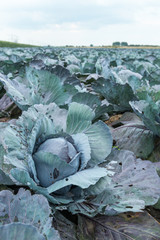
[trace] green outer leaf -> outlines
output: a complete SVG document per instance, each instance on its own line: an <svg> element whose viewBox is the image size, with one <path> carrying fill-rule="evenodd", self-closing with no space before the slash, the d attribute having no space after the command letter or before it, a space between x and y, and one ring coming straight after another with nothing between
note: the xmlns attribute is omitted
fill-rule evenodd
<svg viewBox="0 0 160 240"><path fill-rule="evenodd" d="M94 91L99 93L108 100L109 103L115 104L119 106L124 108L124 110L130 110L129 100L130 101L135 100L137 99L132 89L128 83L124 84L117 83L115 80L116 79L105 79L101 78L93 84L93 87Z"/></svg>
<svg viewBox="0 0 160 240"><path fill-rule="evenodd" d="M140 117L148 129L150 129L156 135L160 136L160 116L159 118L160 110L160 103L159 101L155 103L153 102L148 102L144 100L142 100L138 101L130 102L130 104L135 113Z"/></svg>
<svg viewBox="0 0 160 240"><path fill-rule="evenodd" d="M0 129L1 133L0 138L0 184L9 185L14 185L13 181L10 178L8 174L9 170L10 170L10 166L5 165L3 161L4 161L4 157L6 153L6 151L3 145L3 137L5 129L8 125L8 123L4 123L0 122Z"/></svg>
<svg viewBox="0 0 160 240"><path fill-rule="evenodd" d="M70 134L74 134L78 133L83 132L91 125L91 121L93 120L94 116L95 116L93 111L89 106L82 104L77 103L73 102L75 103L71 103L69 107L67 119L67 127L66 132Z"/></svg>
<svg viewBox="0 0 160 240"><path fill-rule="evenodd" d="M92 204L88 201L81 200L81 202L79 199L79 201L69 204L68 209L68 211L72 213L73 214L82 214L87 216L92 217L96 216L100 212L97 206Z"/></svg>
<svg viewBox="0 0 160 240"><path fill-rule="evenodd" d="M40 185L44 187L48 187L55 182L56 182L68 176L76 173L78 169L79 163L79 158L77 159L78 163L78 165L76 169L73 167L68 163L63 160L61 160L58 156L51 153L49 152L39 151L35 153L33 157L35 163L37 174L37 176L40 181ZM56 168L56 172L57 176L53 176Z"/></svg>
<svg viewBox="0 0 160 240"><path fill-rule="evenodd" d="M88 137L90 146L91 148L91 159L88 164L91 166L95 166L96 165L103 162L106 157L110 154L112 147L112 138L109 127L104 123L101 121L99 121L95 123L86 130L85 133Z"/></svg>
<svg viewBox="0 0 160 240"><path fill-rule="evenodd" d="M1 184L6 185L14 185L14 183L7 174L4 173L3 170L0 169L0 186Z"/></svg>
<svg viewBox="0 0 160 240"><path fill-rule="evenodd" d="M43 116L47 116L53 123L56 127L59 127L59 131L65 131L66 129L67 112L67 110L59 108L55 103L51 103L47 105L37 104L39 105L34 105L34 107L29 109L27 112L33 110L30 110L35 108L35 112L34 113L37 119L39 118L39 114L42 114ZM30 113L30 116L32 116L32 113Z"/></svg>
<svg viewBox="0 0 160 240"><path fill-rule="evenodd" d="M81 163L79 171L80 170L81 170L85 168L87 164L91 157L91 150L87 135L83 134L85 133L80 133L78 134L72 135L72 137L74 141L76 148L81 154L80 159L80 163Z"/></svg>
<svg viewBox="0 0 160 240"><path fill-rule="evenodd" d="M95 108L97 106L101 105L101 101L100 100L97 96L92 94L88 92L81 92L83 93L78 93L72 97L72 102L76 102L82 104L88 105L91 108Z"/></svg>
<svg viewBox="0 0 160 240"><path fill-rule="evenodd" d="M49 193L51 193L62 188L63 187L70 185L72 185L72 184L80 187L83 189L87 188L91 185L93 185L101 178L107 175L107 170L104 168L95 167L93 168L88 169L75 173L75 174L68 177L55 183L49 187L47 189Z"/></svg>
<svg viewBox="0 0 160 240"><path fill-rule="evenodd" d="M117 186L112 186L100 194L91 202L92 204L97 206L98 208L98 212L107 215L116 215L120 213L131 211L132 212L142 212L142 208L143 210L145 207L145 202L143 199L139 199L140 197L135 193L137 190L137 193L139 189L134 189L133 191L129 191L129 189L125 189L120 188L115 190L115 187ZM101 206L100 204L101 202Z"/></svg>
<svg viewBox="0 0 160 240"><path fill-rule="evenodd" d="M112 177L112 181L108 184L108 181L106 181L106 178L102 178L98 183L86 190L89 194L97 196L94 200L91 201L91 204L99 206L102 212L105 210L106 215L111 214L111 215L116 214L122 212L132 211L137 212L142 210L145 206L150 205L154 205L158 201L160 194L160 179L157 173L153 163L136 158L132 152L124 150L114 150L107 159L110 162L117 161L117 163L112 171L115 171L115 175ZM107 206L106 210L104 207Z"/></svg>
<svg viewBox="0 0 160 240"><path fill-rule="evenodd" d="M3 75L1 73L0 75L0 79L1 81L4 85L6 89L7 93L10 97L16 104L21 110L26 110L31 106L35 104L48 104L54 102L59 105L63 105L68 98L69 98L69 94L66 92L60 77L50 72L45 70L41 70L29 67L27 68L26 69L26 77L20 80L22 81L15 79L11 80Z"/></svg>
<svg viewBox="0 0 160 240"><path fill-rule="evenodd" d="M102 106L97 106L95 110L95 118L92 120L95 121L99 119L104 119L104 121L109 119L108 110L108 106L104 105L100 105Z"/></svg>
<svg viewBox="0 0 160 240"><path fill-rule="evenodd" d="M113 138L115 141L116 142L115 145L121 149L129 150L133 152L138 157L145 159L151 154L154 148L154 137L152 132L146 128L145 127L143 124L135 124L131 122L132 123L126 124L117 128L113 129L112 134Z"/></svg>
<svg viewBox="0 0 160 240"><path fill-rule="evenodd" d="M57 132L56 129L56 128L51 120L44 116L40 116L40 118L36 121L34 126L32 128L30 135L28 135L27 144L28 142L28 153L32 155L33 152L36 145L37 145L36 141L39 142L43 142L48 135L55 134Z"/></svg>
<svg viewBox="0 0 160 240"><path fill-rule="evenodd" d="M40 104L38 103L48 104L52 102L54 102L58 105L64 104L64 103L68 98L69 97L67 93L64 90L63 83L61 78L55 74L45 70L41 70L29 67L29 68L26 69L26 79L27 77L29 84L27 85L32 86L32 98L33 104Z"/></svg>
<svg viewBox="0 0 160 240"><path fill-rule="evenodd" d="M50 207L46 198L42 195L34 194L36 195L31 195L30 191L21 188L16 195L13 195L13 193L7 190L1 191L0 194L0 204L2 207L2 211L0 213L1 222L0 225L5 225L10 223L18 222L19 224L23 224L24 230L25 232L25 227L29 232L32 228L27 229L26 226L34 227L37 229L37 233L42 234L47 237L47 240L52 240L54 235L55 239L59 239L57 231L52 228L52 222L53 220L51 216L51 211ZM12 233L10 227L7 227L6 231L8 230L10 235ZM52 233L52 238L50 238L50 233ZM15 228L16 230L16 225Z"/></svg>
<svg viewBox="0 0 160 240"><path fill-rule="evenodd" d="M58 204L62 203L63 204L67 204L73 201L73 199L68 197L58 197L49 195L49 193L47 189L37 185L29 175L29 173L25 171L20 169L15 168L11 170L11 174L12 176L19 184L27 186L31 189L32 189L37 192L45 196L50 202L54 204Z"/></svg>
<svg viewBox="0 0 160 240"><path fill-rule="evenodd" d="M95 121L95 120L100 118L103 114L107 114L107 108L104 104L104 106L101 106L101 102L97 95L94 95L88 92L81 92L83 93L78 93L72 97L72 102L75 102L88 105L90 107L95 110L95 116L93 120Z"/></svg>
<svg viewBox="0 0 160 240"><path fill-rule="evenodd" d="M11 80L4 75L2 74L0 74L0 81L4 84L7 94L15 103L21 110L27 110L30 105L31 105L30 101L29 90L27 86L26 88L26 85L17 81L18 80Z"/></svg>
<svg viewBox="0 0 160 240"><path fill-rule="evenodd" d="M46 218L48 218L51 213L51 211L48 203L46 198L42 195L31 195L30 191L22 188L20 188L18 193L15 195L11 192L7 190L1 191L0 194L0 202L3 203L4 208L2 213L6 216L2 219L1 223L5 224L9 222L14 222L16 216L16 220L24 223L36 225L40 219L43 228L43 226L46 222ZM23 214L24 211L26 211L26 215ZM41 205L41 209L39 208Z"/></svg>
<svg viewBox="0 0 160 240"><path fill-rule="evenodd" d="M17 239L26 240L30 239L35 240L45 240L45 237L41 234L38 231L34 226L21 223L12 223L1 226L0 225L1 239L6 240L10 240Z"/></svg>

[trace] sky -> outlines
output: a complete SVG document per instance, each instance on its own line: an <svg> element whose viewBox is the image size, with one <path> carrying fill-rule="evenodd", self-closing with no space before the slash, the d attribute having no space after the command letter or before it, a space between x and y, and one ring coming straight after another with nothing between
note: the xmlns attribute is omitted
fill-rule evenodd
<svg viewBox="0 0 160 240"><path fill-rule="evenodd" d="M116 41L124 41L129 43L127 44L139 44L160 45L160 1L156 0L6 0L1 2L0 7L0 40L12 41L22 43L27 43L45 46L47 45L58 46L72 45L77 46L88 46L92 43L94 46L111 45Z"/></svg>

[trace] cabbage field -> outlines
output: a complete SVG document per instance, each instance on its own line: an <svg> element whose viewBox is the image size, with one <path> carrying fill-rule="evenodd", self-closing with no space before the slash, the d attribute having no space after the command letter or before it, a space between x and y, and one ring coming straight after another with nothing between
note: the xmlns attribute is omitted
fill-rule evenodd
<svg viewBox="0 0 160 240"><path fill-rule="evenodd" d="M35 48L0 48L0 240L29 240L118 240L160 240L160 49L139 49L69 48L37 47Z"/></svg>

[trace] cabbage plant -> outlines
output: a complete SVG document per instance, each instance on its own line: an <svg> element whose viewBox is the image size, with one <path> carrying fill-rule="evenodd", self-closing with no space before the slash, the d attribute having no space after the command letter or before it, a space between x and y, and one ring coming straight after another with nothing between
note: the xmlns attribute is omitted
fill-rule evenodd
<svg viewBox="0 0 160 240"><path fill-rule="evenodd" d="M109 79L105 79L101 77L98 80L94 82L92 86L95 92L101 94L99 95L103 97L115 108L119 109L120 112L130 111L131 110L131 106L129 105L129 101L133 101L138 99L137 98L131 86L127 83L124 84L117 81L113 78Z"/></svg>
<svg viewBox="0 0 160 240"><path fill-rule="evenodd" d="M109 127L101 121L91 123L95 116L94 111L88 106L80 103L72 102L68 110L59 108L54 102L48 105L35 105L24 111L19 119L5 124L0 125L2 132L0 139L0 184L26 186L38 193L43 194L51 203L54 211L61 210L68 210L74 214L78 213L82 213L89 216L94 216L99 213L104 214L115 214L129 210L135 212L141 211L147 205L153 205L158 201L160 194L159 186L160 180L155 168L149 161L143 161L134 157L128 152L119 152L111 155L112 145L112 139Z"/></svg>
<svg viewBox="0 0 160 240"><path fill-rule="evenodd" d="M75 86L80 84L77 78L71 75L69 71L61 66L57 65L57 66L51 68L41 69L37 69L33 67L27 67L25 73L23 77L18 76L12 79L7 76L3 74L0 74L0 81L3 85L8 95L12 100L22 111L27 109L31 106L35 104L48 104L54 102L58 105L63 105L66 103L68 103L73 93L77 93ZM68 87L69 84L69 89Z"/></svg>
<svg viewBox="0 0 160 240"><path fill-rule="evenodd" d="M51 209L47 200L43 195L37 194L31 195L30 191L20 188L17 194L15 196L11 191L7 190L0 191L0 203L1 207L0 216L1 221L0 222L0 233L1 239L6 240L4 239L10 240L17 239L26 240L30 239L35 240L59 240L61 239L58 232L53 227L53 221Z"/></svg>
<svg viewBox="0 0 160 240"><path fill-rule="evenodd" d="M36 105L23 112L22 116L14 123L6 127L1 138L1 147L3 154L1 154L1 174L6 175L2 179L2 183L5 178L5 184L10 184L25 185L36 191L45 195L54 205L68 204L78 200L86 198L83 193L83 190L96 183L102 178L110 174L110 171L103 167L97 166L104 161L111 151L112 147L112 139L110 131L107 125L101 121L92 124L92 120L95 115L93 111L89 106L77 103L71 103L68 111L64 109L60 109L54 102L49 105ZM8 183L6 179L8 177Z"/></svg>

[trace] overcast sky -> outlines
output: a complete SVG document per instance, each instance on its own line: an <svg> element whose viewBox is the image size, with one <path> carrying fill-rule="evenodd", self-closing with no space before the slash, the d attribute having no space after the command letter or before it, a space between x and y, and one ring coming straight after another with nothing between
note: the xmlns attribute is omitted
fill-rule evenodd
<svg viewBox="0 0 160 240"><path fill-rule="evenodd" d="M0 5L0 40L17 41L23 43L28 43L42 45L52 45L56 46L69 45L102 45L110 45L115 41L126 41L130 44L151 44L160 45L160 1L156 0L3 0Z"/></svg>

